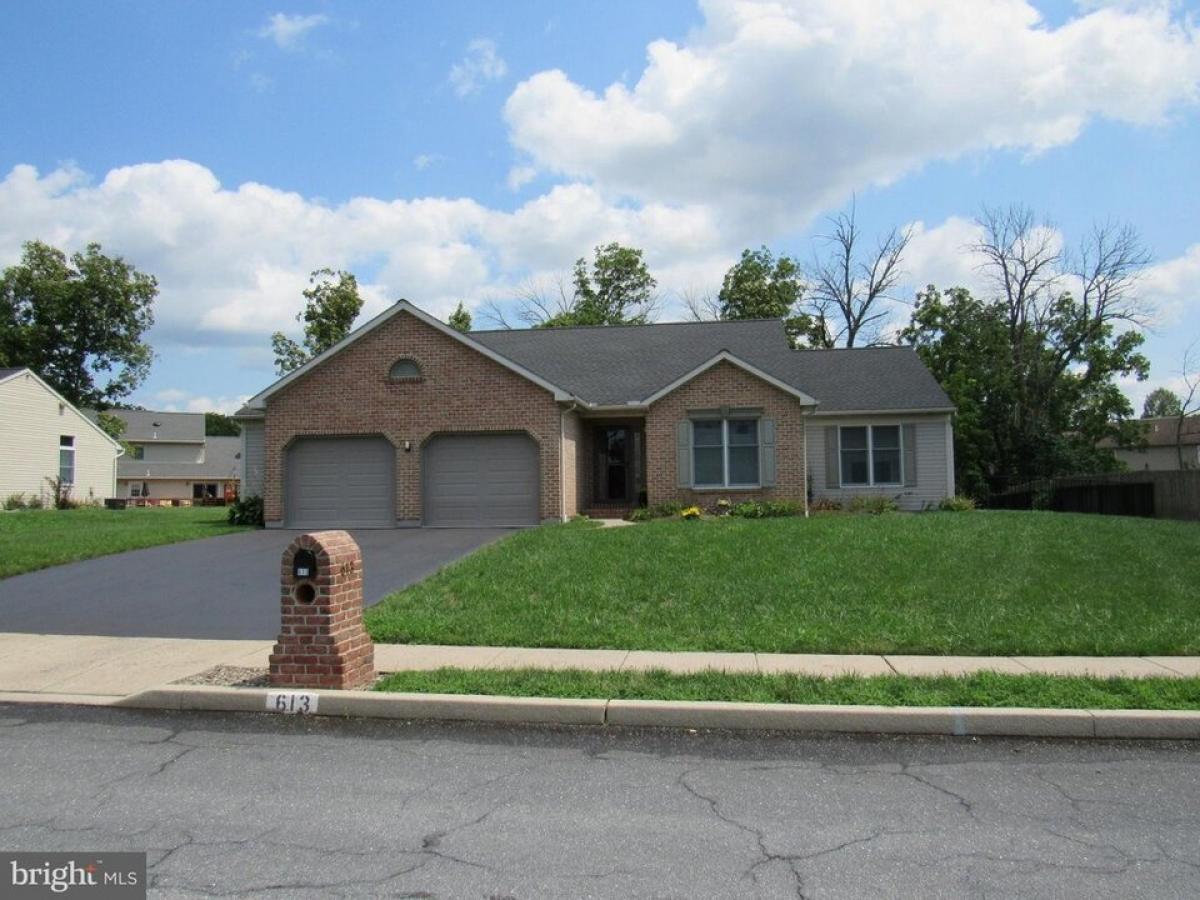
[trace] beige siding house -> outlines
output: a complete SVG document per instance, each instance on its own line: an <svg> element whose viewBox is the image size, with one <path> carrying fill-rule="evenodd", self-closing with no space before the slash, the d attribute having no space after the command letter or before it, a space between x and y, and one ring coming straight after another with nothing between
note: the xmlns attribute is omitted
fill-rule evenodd
<svg viewBox="0 0 1200 900"><path fill-rule="evenodd" d="M118 468L117 496L137 500L158 501L169 500L211 501L234 498L238 494L241 475L241 437L205 437L205 414L138 410L113 409L108 412L126 423L122 438L131 448L131 452L121 459Z"/></svg>
<svg viewBox="0 0 1200 900"><path fill-rule="evenodd" d="M0 499L19 493L29 497L37 496L47 501L51 494L48 478L60 477L72 485L71 497L78 501L100 500L115 496L117 461L122 452L121 446L29 369L0 369Z"/></svg>
<svg viewBox="0 0 1200 900"><path fill-rule="evenodd" d="M1142 419L1140 423L1143 428L1144 447L1117 447L1110 438L1101 444L1113 449L1114 455L1132 471L1176 471L1183 469L1200 469L1200 416L1190 416L1183 420L1182 439L1178 440L1180 433L1180 423L1178 418L1172 417Z"/></svg>

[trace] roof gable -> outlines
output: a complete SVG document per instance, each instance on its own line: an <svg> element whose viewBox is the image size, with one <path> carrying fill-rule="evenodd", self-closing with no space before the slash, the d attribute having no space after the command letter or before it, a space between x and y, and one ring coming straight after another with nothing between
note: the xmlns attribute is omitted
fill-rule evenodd
<svg viewBox="0 0 1200 900"><path fill-rule="evenodd" d="M247 401L246 408L261 408L270 396L305 375L391 319L401 313L407 313L432 328L460 342L554 394L556 400L567 400L574 399L570 393L516 362L480 344L454 329L405 300L401 300L352 332L344 339L285 376Z"/></svg>
<svg viewBox="0 0 1200 900"><path fill-rule="evenodd" d="M642 400L638 405L648 406L669 394L720 363L727 362L764 381L776 388L792 396L805 406L816 406L818 402L804 392L726 351L721 351L710 359Z"/></svg>
<svg viewBox="0 0 1200 900"><path fill-rule="evenodd" d="M0 384L4 384L13 380L18 376L23 375L29 378L57 400L60 404L103 438L115 448L118 456L124 454L124 449L120 442L114 439L106 432L90 417L76 407L33 371L27 368L0 370L9 374L0 375Z"/></svg>

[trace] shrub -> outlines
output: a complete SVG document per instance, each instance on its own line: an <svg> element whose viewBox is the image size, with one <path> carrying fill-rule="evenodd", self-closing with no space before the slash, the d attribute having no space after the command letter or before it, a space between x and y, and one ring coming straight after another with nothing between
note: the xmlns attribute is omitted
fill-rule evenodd
<svg viewBox="0 0 1200 900"><path fill-rule="evenodd" d="M40 510L44 508L45 504L43 498L38 495L31 495L26 504L26 508L32 510Z"/></svg>
<svg viewBox="0 0 1200 900"><path fill-rule="evenodd" d="M708 511L711 515L718 516L729 516L734 508L732 502L725 498L719 498Z"/></svg>
<svg viewBox="0 0 1200 900"><path fill-rule="evenodd" d="M261 496L254 495L243 498L239 498L229 505L227 511L227 517L230 524L264 527L264 508Z"/></svg>
<svg viewBox="0 0 1200 900"><path fill-rule="evenodd" d="M810 503L810 510L814 512L828 512L841 511L843 508L841 502L831 498L821 497Z"/></svg>
<svg viewBox="0 0 1200 900"><path fill-rule="evenodd" d="M850 512L878 515L899 510L895 499L891 497L875 495L858 495L853 498L849 506Z"/></svg>
<svg viewBox="0 0 1200 900"><path fill-rule="evenodd" d="M944 498L940 503L938 508L943 511L958 512L970 511L976 509L976 504L973 498L965 495L957 495Z"/></svg>
<svg viewBox="0 0 1200 900"><path fill-rule="evenodd" d="M803 505L790 501L781 500L769 501L760 501L748 500L737 504L732 508L730 514L736 517L756 519L764 518L789 517L803 514Z"/></svg>
<svg viewBox="0 0 1200 900"><path fill-rule="evenodd" d="M72 485L64 481L59 477L45 479L50 487L51 495L54 508L60 510L67 510L76 508L79 504L70 497Z"/></svg>
<svg viewBox="0 0 1200 900"><path fill-rule="evenodd" d="M677 502L668 502L648 507L643 506L634 509L627 515L628 521L643 522L658 518L669 518L679 515L684 508L682 504Z"/></svg>
<svg viewBox="0 0 1200 900"><path fill-rule="evenodd" d="M19 492L10 495L4 500L3 507L6 510L18 510L27 508L27 502L23 493Z"/></svg>
<svg viewBox="0 0 1200 900"><path fill-rule="evenodd" d="M766 517L766 511L765 504L758 501L749 500L740 502L733 507L730 514L736 517L754 519Z"/></svg>
<svg viewBox="0 0 1200 900"><path fill-rule="evenodd" d="M680 510L679 515L684 519L698 519L702 516L702 511L699 506L693 505Z"/></svg>

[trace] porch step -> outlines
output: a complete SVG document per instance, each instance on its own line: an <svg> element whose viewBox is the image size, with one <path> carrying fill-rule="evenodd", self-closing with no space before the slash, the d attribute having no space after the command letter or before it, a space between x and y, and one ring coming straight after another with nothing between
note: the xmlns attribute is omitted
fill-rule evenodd
<svg viewBox="0 0 1200 900"><path fill-rule="evenodd" d="M591 507L583 510L583 515L589 518L596 519L621 519L627 516L632 510L632 506L605 506L601 507Z"/></svg>

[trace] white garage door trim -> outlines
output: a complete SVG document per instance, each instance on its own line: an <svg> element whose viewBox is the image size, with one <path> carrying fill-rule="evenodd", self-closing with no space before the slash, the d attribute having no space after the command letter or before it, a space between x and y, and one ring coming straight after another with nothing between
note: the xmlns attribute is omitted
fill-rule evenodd
<svg viewBox="0 0 1200 900"><path fill-rule="evenodd" d="M429 527L524 527L540 524L540 470L538 445L528 434L509 432L483 432L479 433L443 433L431 437L422 448L422 504L424 524Z"/></svg>
<svg viewBox="0 0 1200 900"><path fill-rule="evenodd" d="M328 528L395 528L395 447L385 438L378 435L313 435L296 438L286 450L285 527L301 529Z"/></svg>

